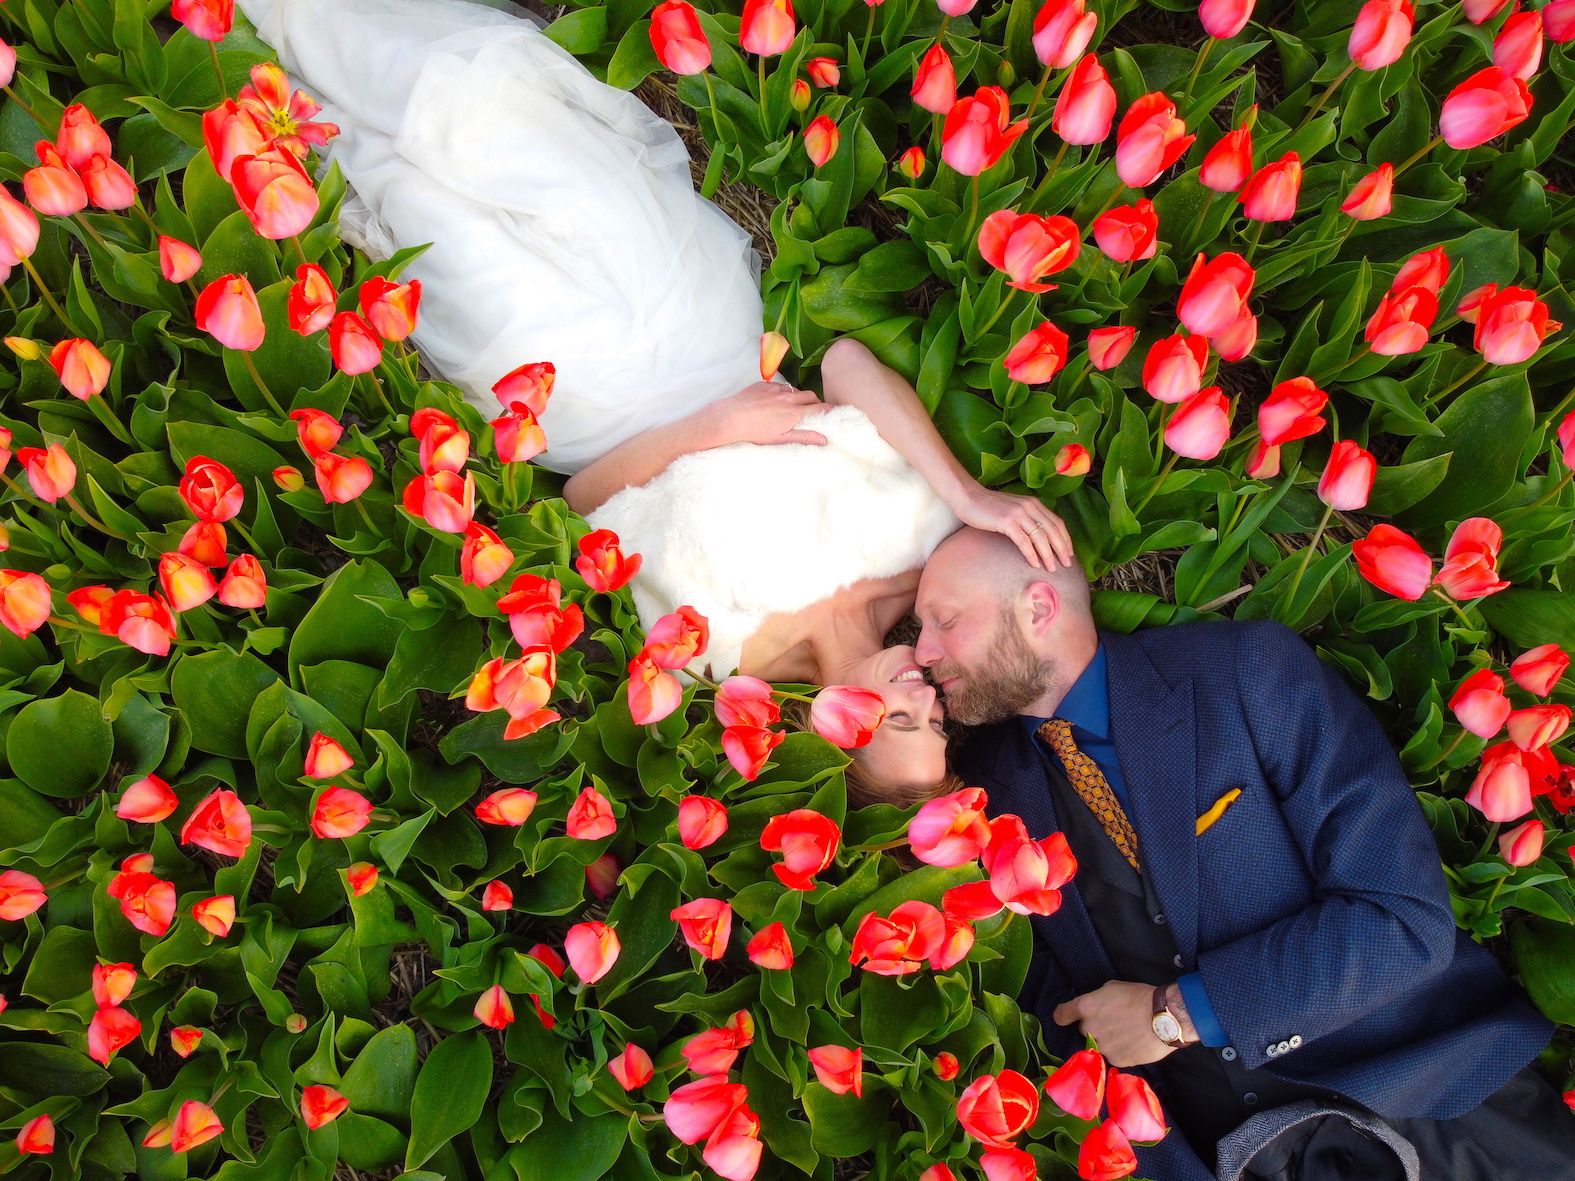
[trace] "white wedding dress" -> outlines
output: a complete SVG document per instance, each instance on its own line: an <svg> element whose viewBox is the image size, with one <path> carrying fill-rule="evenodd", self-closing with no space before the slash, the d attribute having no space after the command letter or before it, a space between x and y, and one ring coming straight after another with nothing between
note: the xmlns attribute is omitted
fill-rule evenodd
<svg viewBox="0 0 1575 1181"><path fill-rule="evenodd" d="M351 188L340 219L346 240L381 259L404 247L433 244L403 272L423 283L420 323L413 338L426 363L490 415L499 407L489 388L500 376L528 361L553 361L558 380L542 420L550 448L537 462L556 471L573 473L642 430L672 422L757 380L762 313L758 257L744 231L693 189L686 150L673 129L632 95L600 82L524 13L465 0L238 0L297 85L318 101L342 133L320 154L339 164ZM736 666L744 642L769 614L798 611L859 580L917 569L958 522L931 488L854 407L808 415L804 426L827 435L827 447L734 445L684 456L648 484L616 494L588 520L618 533L626 551L643 554L643 569L631 586L644 624L686 603L709 618L713 641L698 663L720 676Z"/></svg>

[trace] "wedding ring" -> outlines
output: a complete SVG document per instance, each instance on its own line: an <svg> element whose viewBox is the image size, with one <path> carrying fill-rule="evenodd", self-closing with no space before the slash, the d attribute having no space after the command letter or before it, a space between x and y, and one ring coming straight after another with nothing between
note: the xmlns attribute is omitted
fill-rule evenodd
<svg viewBox="0 0 1575 1181"><path fill-rule="evenodd" d="M1044 528L1043 522L1036 524L1035 528L1028 531L1028 536L1031 536Z"/></svg>

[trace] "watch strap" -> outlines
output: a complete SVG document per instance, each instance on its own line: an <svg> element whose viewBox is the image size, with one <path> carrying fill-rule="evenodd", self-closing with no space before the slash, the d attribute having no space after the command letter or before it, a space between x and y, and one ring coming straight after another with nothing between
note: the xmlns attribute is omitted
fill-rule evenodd
<svg viewBox="0 0 1575 1181"><path fill-rule="evenodd" d="M1167 996L1169 985L1161 984L1155 987L1153 995L1152 1008L1153 1017L1156 1021L1162 1015L1168 1016L1177 1024L1177 1036L1173 1039L1160 1039L1168 1046L1174 1049L1184 1048L1191 1044L1185 1037L1184 1028L1179 1018L1171 1011Z"/></svg>

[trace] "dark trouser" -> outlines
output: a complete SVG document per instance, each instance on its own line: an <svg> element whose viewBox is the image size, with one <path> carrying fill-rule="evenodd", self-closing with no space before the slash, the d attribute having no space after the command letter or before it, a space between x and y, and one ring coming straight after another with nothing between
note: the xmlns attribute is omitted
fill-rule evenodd
<svg viewBox="0 0 1575 1181"><path fill-rule="evenodd" d="M1383 1121L1416 1149L1422 1181L1575 1181L1575 1116L1535 1063L1520 1072L1476 1108L1451 1120L1399 1119ZM1341 1116L1330 1115L1295 1126L1271 1141L1250 1160L1245 1177L1254 1181L1405 1181L1408 1172L1393 1148L1357 1128Z"/></svg>

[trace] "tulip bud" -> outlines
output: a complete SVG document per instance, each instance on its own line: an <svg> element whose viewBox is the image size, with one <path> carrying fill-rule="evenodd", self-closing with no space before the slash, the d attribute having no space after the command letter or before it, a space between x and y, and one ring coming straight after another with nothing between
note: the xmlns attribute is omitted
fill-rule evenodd
<svg viewBox="0 0 1575 1181"><path fill-rule="evenodd" d="M272 475L277 487L286 492L300 491L305 485L304 475L297 468L290 466L282 466L274 469Z"/></svg>
<svg viewBox="0 0 1575 1181"><path fill-rule="evenodd" d="M811 90L809 84L801 79L795 79L791 85L789 95L789 104L796 111L801 113L807 110L811 101Z"/></svg>
<svg viewBox="0 0 1575 1181"><path fill-rule="evenodd" d="M1501 834L1498 841L1500 853L1509 864L1516 867L1530 866L1541 856L1545 839L1545 827L1540 820L1532 819L1509 831Z"/></svg>
<svg viewBox="0 0 1575 1181"><path fill-rule="evenodd" d="M1086 448L1079 444L1066 444L1058 451L1055 462L1055 468L1058 475L1076 477L1085 475L1091 470L1091 457Z"/></svg>
<svg viewBox="0 0 1575 1181"><path fill-rule="evenodd" d="M160 234L158 241L161 271L167 281L181 283L193 277L201 269L202 261L200 253L186 242Z"/></svg>
<svg viewBox="0 0 1575 1181"><path fill-rule="evenodd" d="M915 146L905 151L899 159L897 167L900 174L910 180L917 180L924 172L926 164L925 153L921 147Z"/></svg>
<svg viewBox="0 0 1575 1181"><path fill-rule="evenodd" d="M15 355L24 360L41 360L45 355L43 350L37 342L24 337L13 336L4 338L5 344Z"/></svg>
<svg viewBox="0 0 1575 1181"><path fill-rule="evenodd" d="M817 116L805 129L804 138L806 153L817 168L827 163L837 152L840 141L840 128L827 116Z"/></svg>

